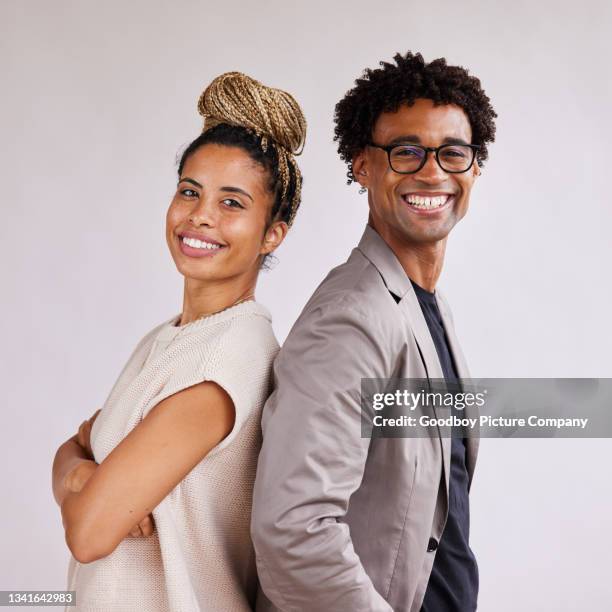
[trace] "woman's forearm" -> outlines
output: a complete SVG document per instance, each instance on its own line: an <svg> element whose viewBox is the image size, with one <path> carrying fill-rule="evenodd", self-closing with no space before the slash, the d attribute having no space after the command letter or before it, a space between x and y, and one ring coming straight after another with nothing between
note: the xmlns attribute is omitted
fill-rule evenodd
<svg viewBox="0 0 612 612"><path fill-rule="evenodd" d="M59 448L54 459L52 471L52 483L53 493L56 501L60 507L66 495L69 491L65 485L66 476L82 461L90 461L94 458L81 446L77 440L77 434L62 444Z"/></svg>

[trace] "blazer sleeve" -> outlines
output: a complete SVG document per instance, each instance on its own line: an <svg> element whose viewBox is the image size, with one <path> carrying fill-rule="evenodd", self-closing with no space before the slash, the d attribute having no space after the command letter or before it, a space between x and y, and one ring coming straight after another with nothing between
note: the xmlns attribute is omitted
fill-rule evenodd
<svg viewBox="0 0 612 612"><path fill-rule="evenodd" d="M275 389L265 405L262 417L263 445L259 458L254 493L251 532L256 553L257 568L262 589L274 606L287 611L365 612L393 610L375 589L353 547L348 525L342 520L347 511L350 497L362 480L370 439L361 437L361 415L360 388L362 377L384 377L387 370L384 331L375 317L370 317L351 305L327 305L302 315L291 331L274 364Z"/></svg>

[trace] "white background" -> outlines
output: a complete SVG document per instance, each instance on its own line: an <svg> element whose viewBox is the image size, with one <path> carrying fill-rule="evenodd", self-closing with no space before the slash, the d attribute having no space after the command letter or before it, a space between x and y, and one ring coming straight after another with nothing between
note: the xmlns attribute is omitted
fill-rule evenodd
<svg viewBox="0 0 612 612"><path fill-rule="evenodd" d="M69 554L49 481L54 451L104 400L136 342L154 326L182 309L182 283L164 243L164 215L176 182L175 154L200 132L196 101L203 87L220 72L238 70L293 93L303 106L309 123L306 149L300 161L305 178L303 203L274 270L261 275L257 296L272 312L278 338L282 342L306 300L331 267L345 260L361 235L367 216L367 198L345 184L345 171L333 142L333 108L363 70L406 50L421 51L427 61L443 56L479 76L499 115L497 141L490 147L490 159L474 188L468 216L451 232L441 282L453 310L457 331L474 377L611 377L610 178L612 173L610 4L605 2L340 2L92 2L3 0L0 5L1 146L2 374L3 406L0 589L64 589ZM612 604L610 440L483 440L472 492L472 545L480 566L480 612L607 610Z"/></svg>

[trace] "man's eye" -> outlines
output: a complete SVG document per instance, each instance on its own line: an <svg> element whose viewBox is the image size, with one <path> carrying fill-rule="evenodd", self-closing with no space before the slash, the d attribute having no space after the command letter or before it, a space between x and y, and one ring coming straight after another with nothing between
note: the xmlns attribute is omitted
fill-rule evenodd
<svg viewBox="0 0 612 612"><path fill-rule="evenodd" d="M239 202L234 199L228 198L225 199L221 201L229 207L238 208L244 208Z"/></svg>
<svg viewBox="0 0 612 612"><path fill-rule="evenodd" d="M181 194L191 198L192 197L197 197L198 195L199 194L195 191L191 189L184 189L180 191Z"/></svg>
<svg viewBox="0 0 612 612"><path fill-rule="evenodd" d="M414 157L422 157L422 150L410 147L405 148L398 148L393 151L393 156Z"/></svg>
<svg viewBox="0 0 612 612"><path fill-rule="evenodd" d="M461 158L467 157L470 152L463 147L456 147L454 148L448 148L442 149L442 155L446 157Z"/></svg>

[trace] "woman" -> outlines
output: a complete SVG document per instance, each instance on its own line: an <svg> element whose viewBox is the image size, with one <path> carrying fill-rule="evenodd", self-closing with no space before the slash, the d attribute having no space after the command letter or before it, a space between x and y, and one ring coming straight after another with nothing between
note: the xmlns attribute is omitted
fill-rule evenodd
<svg viewBox="0 0 612 612"><path fill-rule="evenodd" d="M166 216L166 240L177 268L184 277L183 311L147 333L137 346L102 407L58 450L53 467L53 486L71 552L68 589L76 591L76 609L114 611L241 611L253 608L257 578L249 529L252 488L260 442L260 412L270 391L272 362L279 348L272 329L269 311L253 298L262 261L281 244L299 206L302 178L292 153L299 153L305 138L305 119L296 101L286 92L267 87L241 73L231 72L218 77L204 90L197 107L205 119L203 133L186 148L178 167L178 187Z"/></svg>

